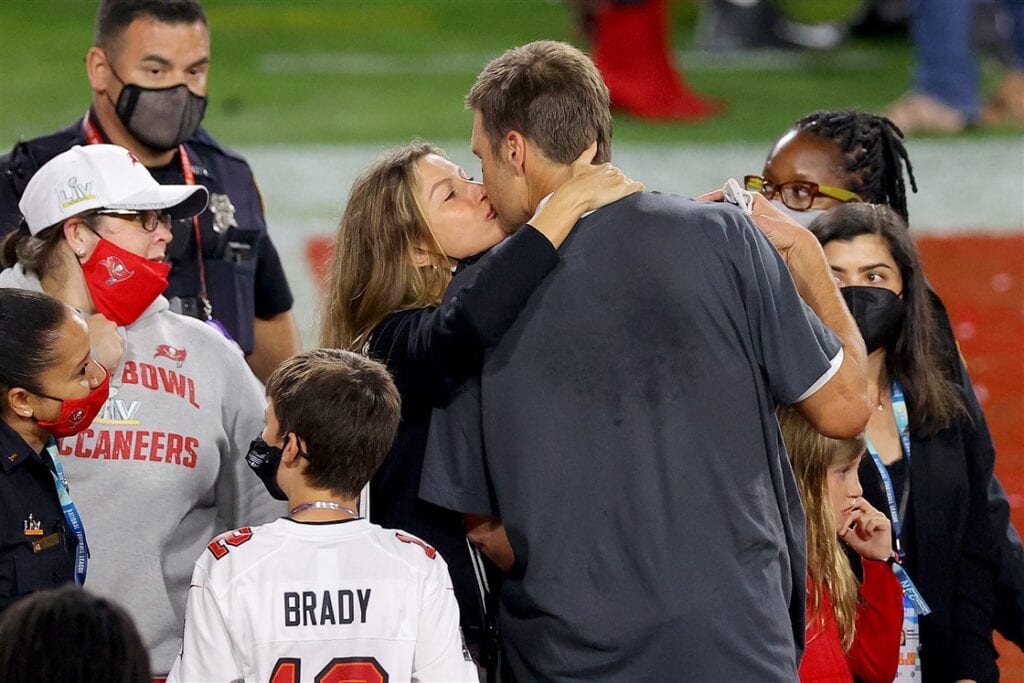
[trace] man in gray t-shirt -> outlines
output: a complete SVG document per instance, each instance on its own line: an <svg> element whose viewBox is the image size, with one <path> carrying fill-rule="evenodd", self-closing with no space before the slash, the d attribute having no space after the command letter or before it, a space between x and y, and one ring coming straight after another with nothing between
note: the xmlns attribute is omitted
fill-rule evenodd
<svg viewBox="0 0 1024 683"><path fill-rule="evenodd" d="M794 680L803 639L805 551L803 515L773 413L777 405L793 405L819 429L838 437L860 433L869 416L863 376L864 350L813 236L773 215L764 220L776 246L735 207L702 203L651 193L631 196L584 218L560 249L561 262L533 296L513 326L486 356L479 383L468 382L434 418L420 491L425 499L462 512L501 516L517 562L502 591L501 626L510 661L518 680ZM597 140L607 153L607 94L587 57L563 43L540 42L510 51L487 66L467 99L475 114L473 148L482 159L485 185L503 223L522 223L565 178L572 150Z"/></svg>

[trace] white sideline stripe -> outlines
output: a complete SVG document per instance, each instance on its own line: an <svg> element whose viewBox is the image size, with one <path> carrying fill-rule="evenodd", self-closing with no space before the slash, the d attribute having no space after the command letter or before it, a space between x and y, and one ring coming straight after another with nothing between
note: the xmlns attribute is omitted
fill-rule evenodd
<svg viewBox="0 0 1024 683"><path fill-rule="evenodd" d="M243 147L240 151L249 159L264 195L270 229L291 284L296 303L294 311L306 349L315 346L317 290L305 257L306 242L314 237L334 235L353 180L389 144L355 145L284 145ZM973 234L1024 234L1024 138L988 138L977 140L911 140L908 144L921 192L911 195L909 207L913 234L935 236ZM724 179L761 171L771 141L723 145L615 144L614 161L629 175L643 181L649 189L691 196L722 186ZM469 130L463 140L435 140L472 174L478 173L479 163L468 150ZM420 134L429 139L432 132L423 129Z"/></svg>
<svg viewBox="0 0 1024 683"><path fill-rule="evenodd" d="M332 75L476 75L496 54L483 54L459 53L443 55L429 54L405 55L370 53L268 53L259 58L257 68L261 73L269 75L290 75L309 74ZM730 71L753 72L776 71L801 71L812 65L820 65L823 53L812 51L760 49L734 52L680 51L675 53L676 62L685 65L687 72L704 71ZM890 58L886 51L865 49L846 49L828 54L829 69L852 71L874 70L887 63Z"/></svg>

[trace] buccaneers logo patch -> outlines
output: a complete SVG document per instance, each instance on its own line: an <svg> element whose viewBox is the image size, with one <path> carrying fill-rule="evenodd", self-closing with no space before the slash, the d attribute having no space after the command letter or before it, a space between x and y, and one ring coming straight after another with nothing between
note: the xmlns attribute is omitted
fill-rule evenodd
<svg viewBox="0 0 1024 683"><path fill-rule="evenodd" d="M176 348L166 344L162 344L157 346L154 358L160 357L164 357L176 362L178 368L180 368L186 359L187 355L187 352L185 348Z"/></svg>
<svg viewBox="0 0 1024 683"><path fill-rule="evenodd" d="M107 256L99 263L107 269L108 277L105 283L107 286L126 281L134 275L134 271L129 270L122 261L115 256Z"/></svg>
<svg viewBox="0 0 1024 683"><path fill-rule="evenodd" d="M67 419L68 426L73 429L79 426L87 416L87 410L84 408L75 408L69 415Z"/></svg>

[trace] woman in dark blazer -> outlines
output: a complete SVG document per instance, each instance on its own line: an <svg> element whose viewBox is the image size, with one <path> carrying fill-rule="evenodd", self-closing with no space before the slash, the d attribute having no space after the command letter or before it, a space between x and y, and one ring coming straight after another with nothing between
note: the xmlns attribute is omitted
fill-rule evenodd
<svg viewBox="0 0 1024 683"><path fill-rule="evenodd" d="M992 640L995 580L999 554L987 511L987 490L992 478L994 455L974 394L953 382L942 360L940 336L916 248L899 216L886 206L847 203L826 212L811 225L842 288L842 294L864 337L868 353L868 396L876 405L866 429L869 455L862 460L860 475L865 498L893 521L894 552L922 600L914 601L915 590L905 591L904 643L898 680L919 670L916 681L998 681L997 655Z"/></svg>

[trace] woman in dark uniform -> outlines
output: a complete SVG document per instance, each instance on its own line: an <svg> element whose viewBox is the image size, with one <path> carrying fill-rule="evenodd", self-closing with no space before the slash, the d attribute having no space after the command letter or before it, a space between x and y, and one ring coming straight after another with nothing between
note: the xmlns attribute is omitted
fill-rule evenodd
<svg viewBox="0 0 1024 683"><path fill-rule="evenodd" d="M0 289L0 475L0 610L33 591L71 582L82 584L85 580L88 560L85 532L70 494L57 451L56 438L70 437L89 426L108 396L109 372L92 357L89 331L83 318L68 306L44 294L16 289Z"/></svg>

